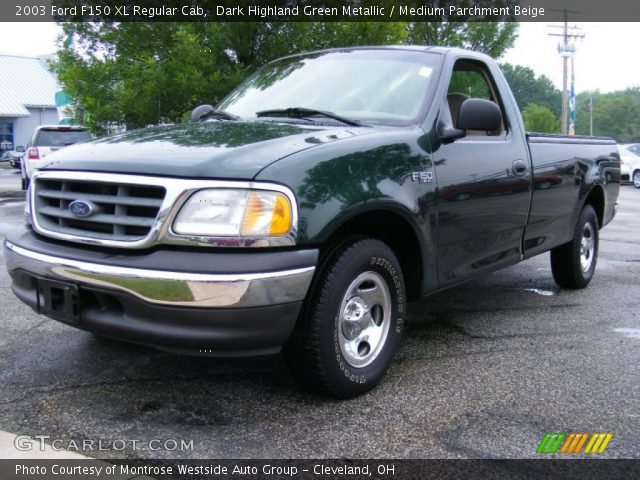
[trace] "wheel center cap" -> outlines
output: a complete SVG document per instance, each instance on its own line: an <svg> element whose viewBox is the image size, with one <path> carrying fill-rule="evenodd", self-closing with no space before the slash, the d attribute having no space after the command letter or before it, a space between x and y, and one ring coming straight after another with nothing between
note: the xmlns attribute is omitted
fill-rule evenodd
<svg viewBox="0 0 640 480"><path fill-rule="evenodd" d="M360 320L367 312L368 308L366 304L361 298L356 296L348 301L344 309L343 316L344 320L351 322L356 322Z"/></svg>
<svg viewBox="0 0 640 480"><path fill-rule="evenodd" d="M362 331L362 327L359 323L368 312L368 308L366 304L361 298L356 296L350 299L345 306L343 312L343 333L346 338L352 339L358 336Z"/></svg>

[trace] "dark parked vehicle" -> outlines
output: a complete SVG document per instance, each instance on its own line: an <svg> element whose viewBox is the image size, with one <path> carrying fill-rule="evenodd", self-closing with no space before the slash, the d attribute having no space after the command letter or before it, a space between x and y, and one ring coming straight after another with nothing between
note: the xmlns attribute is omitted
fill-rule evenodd
<svg viewBox="0 0 640 480"><path fill-rule="evenodd" d="M598 252L598 231L613 219L620 183L619 158L613 140L525 133L517 105L496 63L485 55L457 49L434 47L391 47L330 50L288 57L268 64L248 79L216 107L198 106L190 124L144 129L70 147L47 156L47 165L34 175L27 202L28 225L7 235L4 251L15 294L36 311L76 327L111 337L181 353L218 356L284 353L296 377L323 394L346 398L362 394L382 380L398 348L405 324L406 303L550 250L554 280L563 288L585 288L594 275Z"/></svg>
<svg viewBox="0 0 640 480"><path fill-rule="evenodd" d="M0 159L0 161L8 161L11 167L15 169L21 169L21 160L24 153L24 147L20 146L15 149L17 150L12 150L4 152L4 153Z"/></svg>
<svg viewBox="0 0 640 480"><path fill-rule="evenodd" d="M9 163L12 168L19 170L21 170L22 160L24 153L20 154L13 155L9 160Z"/></svg>

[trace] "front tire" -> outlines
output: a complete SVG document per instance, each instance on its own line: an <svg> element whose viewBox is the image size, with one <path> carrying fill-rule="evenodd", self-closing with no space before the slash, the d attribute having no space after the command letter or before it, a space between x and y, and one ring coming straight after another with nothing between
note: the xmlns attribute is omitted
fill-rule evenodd
<svg viewBox="0 0 640 480"><path fill-rule="evenodd" d="M551 266L554 279L559 286L571 289L581 289L586 287L592 279L595 270L599 248L599 240L598 221L596 213L591 205L586 205L580 214L572 240L565 244L551 250Z"/></svg>
<svg viewBox="0 0 640 480"><path fill-rule="evenodd" d="M343 399L356 397L375 387L385 375L398 349L403 330L406 307L404 282L399 262L389 247L379 240L364 238L350 238L338 244L327 253L314 280L306 306L293 334L284 349L285 357L293 373L305 386L325 395Z"/></svg>
<svg viewBox="0 0 640 480"><path fill-rule="evenodd" d="M640 170L637 170L633 172L632 179L633 184L635 188L639 188L640 190Z"/></svg>

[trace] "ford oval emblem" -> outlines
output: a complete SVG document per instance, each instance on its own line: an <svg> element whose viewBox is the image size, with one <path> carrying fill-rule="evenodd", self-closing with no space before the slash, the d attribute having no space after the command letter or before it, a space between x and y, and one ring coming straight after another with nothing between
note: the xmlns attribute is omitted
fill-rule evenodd
<svg viewBox="0 0 640 480"><path fill-rule="evenodd" d="M68 209L74 216L79 217L87 217L91 215L94 211L94 207L92 203L88 201L82 200L75 200L69 204Z"/></svg>

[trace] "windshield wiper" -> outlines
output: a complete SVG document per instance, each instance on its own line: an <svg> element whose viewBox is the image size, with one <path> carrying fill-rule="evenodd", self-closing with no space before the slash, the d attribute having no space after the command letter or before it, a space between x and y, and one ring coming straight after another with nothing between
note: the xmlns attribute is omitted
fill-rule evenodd
<svg viewBox="0 0 640 480"><path fill-rule="evenodd" d="M347 118L340 116L332 112L301 107L291 107L293 108L279 109L273 109L256 112L256 117L267 117L280 116L305 119L305 118L315 116L321 116L335 120L350 126L364 126L364 123L360 121Z"/></svg>

